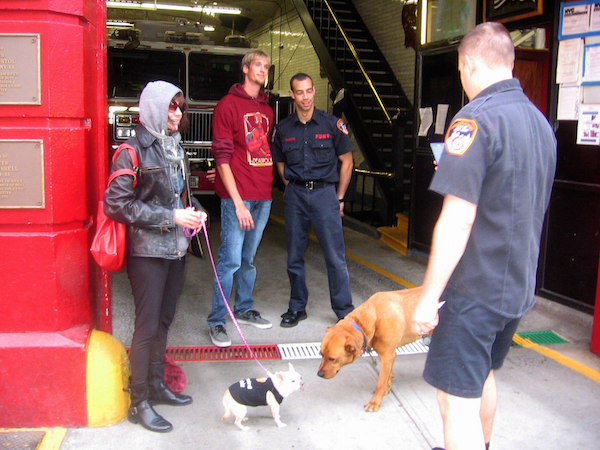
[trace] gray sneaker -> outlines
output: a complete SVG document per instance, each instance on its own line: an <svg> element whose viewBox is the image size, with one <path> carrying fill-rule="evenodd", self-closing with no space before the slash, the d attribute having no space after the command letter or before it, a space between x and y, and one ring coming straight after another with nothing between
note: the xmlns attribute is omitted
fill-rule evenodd
<svg viewBox="0 0 600 450"><path fill-rule="evenodd" d="M236 319L237 319L239 323L244 324L251 325L257 328L264 329L269 329L272 327L272 323L267 320L262 318L259 312L254 310L247 310L244 314L240 315L236 315Z"/></svg>
<svg viewBox="0 0 600 450"><path fill-rule="evenodd" d="M224 326L220 325L216 325L218 326L210 327L210 336L213 344L218 347L229 347L232 343L226 331Z"/></svg>

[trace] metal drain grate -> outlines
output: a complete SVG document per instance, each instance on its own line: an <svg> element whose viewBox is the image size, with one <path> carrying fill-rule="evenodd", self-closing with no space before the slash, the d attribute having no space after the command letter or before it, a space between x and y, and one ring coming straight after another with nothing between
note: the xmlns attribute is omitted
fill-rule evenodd
<svg viewBox="0 0 600 450"><path fill-rule="evenodd" d="M321 343L305 343L303 344L280 344L279 347L282 359L286 360L311 359L320 359L321 357L320 353ZM396 349L396 356L403 355L427 353L428 349L423 342L420 340ZM374 351L364 354L363 357L368 356L377 356L377 352Z"/></svg>
<svg viewBox="0 0 600 450"><path fill-rule="evenodd" d="M396 349L396 356L406 355L428 353L428 347L424 344L422 340L419 340L412 343L403 346ZM376 356L377 354L374 350L371 353L372 356ZM370 356L366 354L362 356Z"/></svg>
<svg viewBox="0 0 600 450"><path fill-rule="evenodd" d="M192 346L188 347L168 347L165 352L170 358L177 362L196 361L231 361L250 360L254 359L253 357L245 346L234 346L223 348L212 346ZM288 344L270 345L256 345L250 346L257 359L262 360L282 359L284 360L321 359L320 351L321 345L320 341L315 343ZM401 347L396 350L396 355L407 355L412 354L427 353L428 349L421 339L413 343ZM376 351L370 353L366 353L362 356L377 356ZM128 354L130 349L127 349Z"/></svg>
<svg viewBox="0 0 600 450"><path fill-rule="evenodd" d="M538 331L534 332L525 332L517 333L517 335L534 343L541 345L569 343L569 341L563 338L552 331ZM520 347L520 345L513 342L512 346L516 347Z"/></svg>
<svg viewBox="0 0 600 450"><path fill-rule="evenodd" d="M312 359L320 359L321 357L320 353L321 343L320 342L316 343L290 344L280 344L279 349L282 356L282 359L287 360Z"/></svg>
<svg viewBox="0 0 600 450"><path fill-rule="evenodd" d="M253 357L245 346L233 346L222 348L211 346L205 346L203 347L168 347L166 353L170 357L175 361L229 361L250 360L254 359ZM250 347L257 359L265 360L274 359L282 359L277 345L254 345Z"/></svg>

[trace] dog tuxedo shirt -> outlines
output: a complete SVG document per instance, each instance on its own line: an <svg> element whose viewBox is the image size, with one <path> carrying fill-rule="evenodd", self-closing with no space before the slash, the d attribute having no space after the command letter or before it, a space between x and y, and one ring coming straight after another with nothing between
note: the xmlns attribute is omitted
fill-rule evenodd
<svg viewBox="0 0 600 450"><path fill-rule="evenodd" d="M256 406L267 406L266 396L268 391L271 391L274 395L278 403L281 404L284 399L275 387L271 378L254 378L252 379L245 379L231 385L229 388L231 395L236 402L243 405L255 407Z"/></svg>

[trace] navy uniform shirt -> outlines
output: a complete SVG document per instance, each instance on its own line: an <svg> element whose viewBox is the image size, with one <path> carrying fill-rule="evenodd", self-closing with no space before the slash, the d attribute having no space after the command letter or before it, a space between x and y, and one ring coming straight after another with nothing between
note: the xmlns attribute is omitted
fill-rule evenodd
<svg viewBox="0 0 600 450"><path fill-rule="evenodd" d="M311 119L305 125L300 121L296 113L291 114L276 126L271 150L274 162L285 162L284 177L288 180L337 182L339 178L338 167L338 156L354 150L348 135L348 131L343 121L335 116L324 112L315 108Z"/></svg>
<svg viewBox="0 0 600 450"><path fill-rule="evenodd" d="M480 302L492 310L507 317L519 317L534 304L534 293L541 232L554 178L556 162L556 141L552 128L544 116L526 97L517 79L509 79L493 84L481 92L457 113L446 134L444 153L430 188L443 195L451 195L477 205L477 213L465 251L449 281L441 300L449 300L453 297Z"/></svg>

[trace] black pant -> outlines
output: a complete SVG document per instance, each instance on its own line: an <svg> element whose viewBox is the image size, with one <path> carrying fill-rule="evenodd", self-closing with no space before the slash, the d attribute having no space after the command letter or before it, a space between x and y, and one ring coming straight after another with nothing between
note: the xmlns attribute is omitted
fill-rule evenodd
<svg viewBox="0 0 600 450"><path fill-rule="evenodd" d="M130 352L131 374L131 384L135 385L147 382L150 363L164 363L168 331L174 317L176 309L177 300L183 285L185 258L174 260L145 257L128 257L127 262L127 270L133 293L135 308L135 327Z"/></svg>

